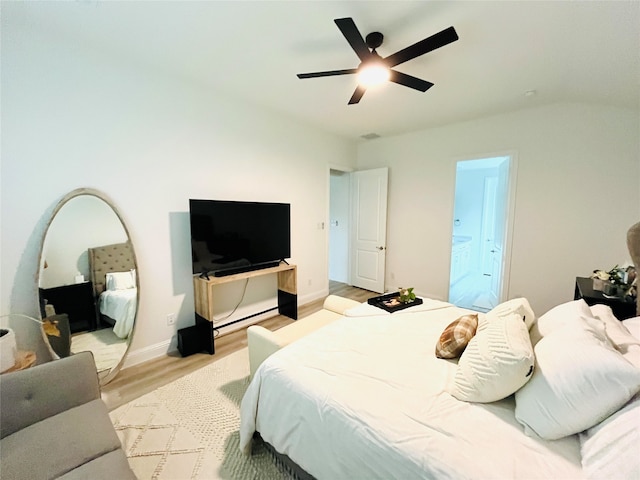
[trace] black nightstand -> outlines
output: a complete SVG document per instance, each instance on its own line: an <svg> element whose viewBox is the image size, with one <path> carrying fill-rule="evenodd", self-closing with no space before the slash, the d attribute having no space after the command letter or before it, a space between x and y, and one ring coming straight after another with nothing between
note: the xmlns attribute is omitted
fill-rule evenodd
<svg viewBox="0 0 640 480"><path fill-rule="evenodd" d="M42 296L50 304L54 306L56 313L65 313L68 315L71 334L87 330L91 331L97 329L97 319L96 304L94 300L93 286L91 282L85 282L81 283L66 285L42 290Z"/></svg>
<svg viewBox="0 0 640 480"><path fill-rule="evenodd" d="M620 320L622 320L636 316L636 303L627 298L614 297L612 298L604 296L602 292L593 289L592 278L576 277L574 300L584 299L588 305L601 304L610 306L615 316Z"/></svg>

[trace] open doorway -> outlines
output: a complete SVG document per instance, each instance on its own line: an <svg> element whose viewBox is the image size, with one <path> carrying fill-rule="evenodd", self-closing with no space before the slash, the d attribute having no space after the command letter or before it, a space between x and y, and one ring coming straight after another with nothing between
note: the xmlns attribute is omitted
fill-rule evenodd
<svg viewBox="0 0 640 480"><path fill-rule="evenodd" d="M504 286L508 284L508 259L510 255L509 241L512 210L511 206L512 188L514 173L514 161L511 155L479 159L458 161L456 167L455 201L452 233L449 301L461 307L483 312L488 311L502 301L505 295Z"/></svg>
<svg viewBox="0 0 640 480"><path fill-rule="evenodd" d="M388 167L347 172L330 169L329 234L329 282L341 282L374 292L384 293L384 287L386 256L386 237L388 174Z"/></svg>
<svg viewBox="0 0 640 480"><path fill-rule="evenodd" d="M348 172L330 169L329 218L329 280L334 282L345 283L349 283L349 203L350 188L349 190L350 177Z"/></svg>

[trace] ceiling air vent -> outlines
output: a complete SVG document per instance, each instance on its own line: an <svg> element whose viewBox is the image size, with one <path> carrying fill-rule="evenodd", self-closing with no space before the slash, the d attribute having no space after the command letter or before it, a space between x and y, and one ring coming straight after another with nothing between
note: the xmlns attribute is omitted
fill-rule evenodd
<svg viewBox="0 0 640 480"><path fill-rule="evenodd" d="M361 138L368 140L372 140L375 139L380 138L380 135L376 133L369 133L367 134L361 135Z"/></svg>

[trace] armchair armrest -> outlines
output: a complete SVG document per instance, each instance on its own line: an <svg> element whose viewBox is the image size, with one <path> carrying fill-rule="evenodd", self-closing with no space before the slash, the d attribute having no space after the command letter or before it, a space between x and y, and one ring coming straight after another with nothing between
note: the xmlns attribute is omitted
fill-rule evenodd
<svg viewBox="0 0 640 480"><path fill-rule="evenodd" d="M282 348L286 343L281 340L277 334L259 325L252 325L247 330L247 335L249 355L251 379L261 363L272 354Z"/></svg>
<svg viewBox="0 0 640 480"><path fill-rule="evenodd" d="M96 399L100 399L100 387L95 363L91 352L82 352L75 355L46 363L21 371L5 374L0 376L0 438L5 437L35 423Z"/></svg>

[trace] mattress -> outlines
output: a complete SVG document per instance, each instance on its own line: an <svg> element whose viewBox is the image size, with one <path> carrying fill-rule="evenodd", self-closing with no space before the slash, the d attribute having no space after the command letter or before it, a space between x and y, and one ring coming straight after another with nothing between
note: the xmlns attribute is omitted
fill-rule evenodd
<svg viewBox="0 0 640 480"><path fill-rule="evenodd" d="M120 338L125 339L129 336L132 330L136 314L137 304L137 289L134 288L119 290L106 290L100 294L99 308L101 313L115 320L115 324L113 328L114 334Z"/></svg>
<svg viewBox="0 0 640 480"><path fill-rule="evenodd" d="M446 304L432 310L420 311L409 309L387 315L344 317L302 338L275 353L261 365L249 386L241 405L240 448L248 455L255 430L279 452L288 456L307 472L319 479L358 478L436 478L440 479L505 478L583 478L578 435L573 435L553 442L527 436L515 418L513 397L489 404L475 404L458 401L444 390L455 371L456 361L435 358L434 347L441 333L448 324L469 311Z"/></svg>

